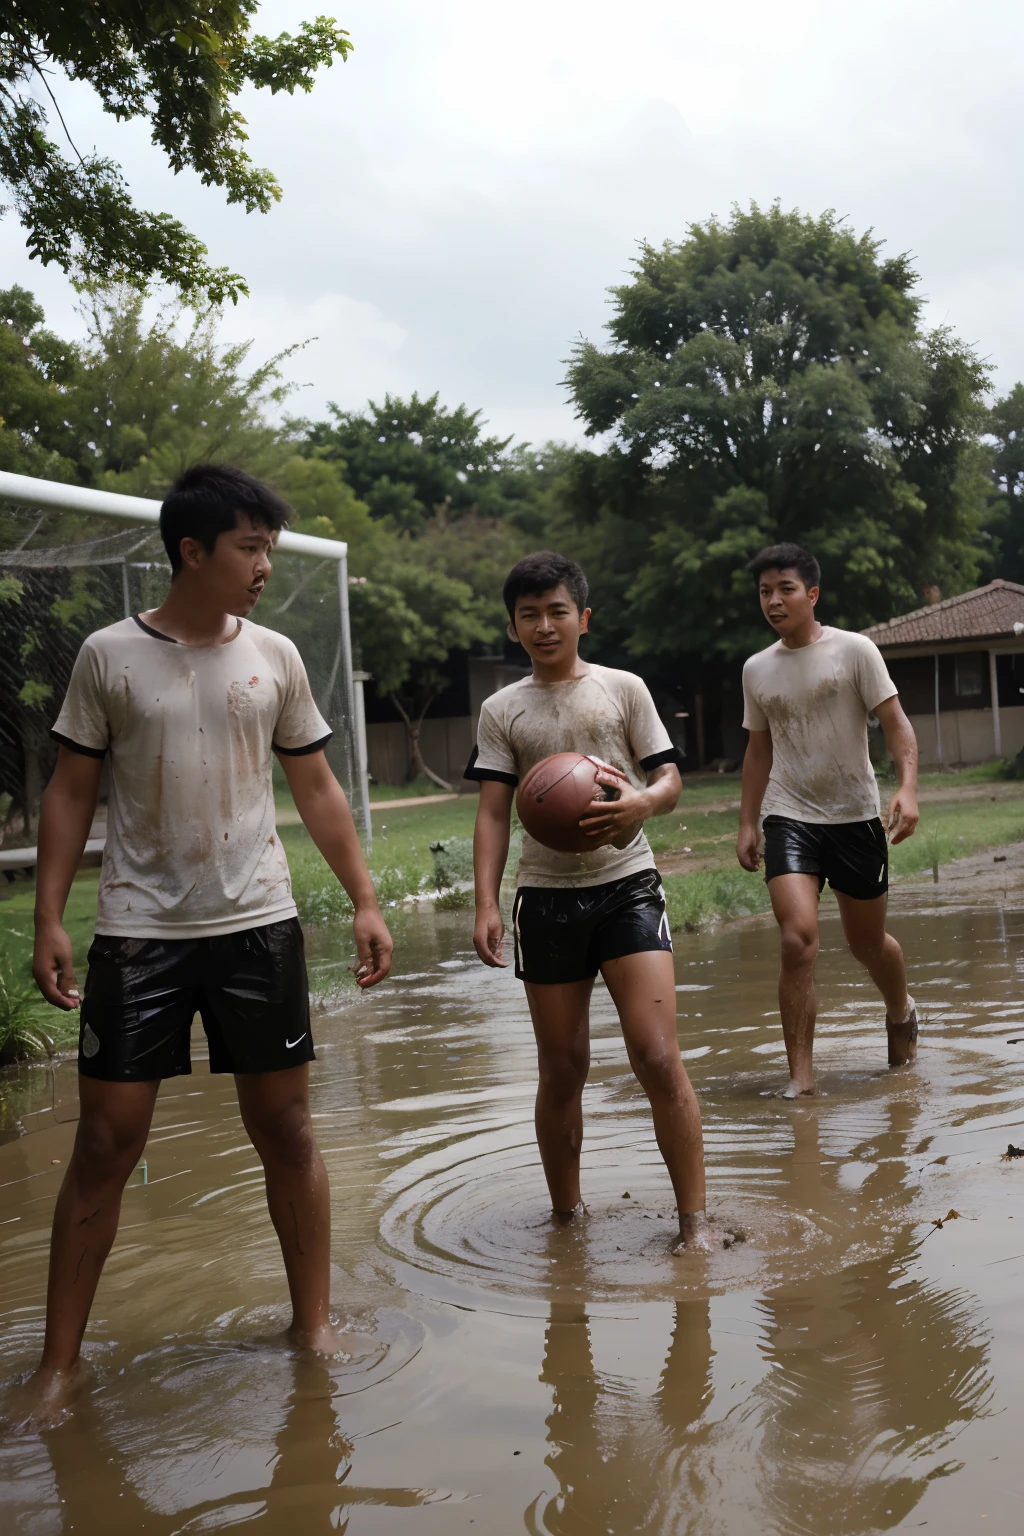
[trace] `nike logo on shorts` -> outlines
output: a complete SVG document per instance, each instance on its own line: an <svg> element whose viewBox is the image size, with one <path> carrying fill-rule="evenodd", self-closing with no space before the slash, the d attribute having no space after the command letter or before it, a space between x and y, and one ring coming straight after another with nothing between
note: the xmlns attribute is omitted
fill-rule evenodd
<svg viewBox="0 0 1024 1536"><path fill-rule="evenodd" d="M290 1049L295 1047L304 1039L307 1032L303 1032L296 1040L292 1041L285 1040L286 1049Z"/></svg>

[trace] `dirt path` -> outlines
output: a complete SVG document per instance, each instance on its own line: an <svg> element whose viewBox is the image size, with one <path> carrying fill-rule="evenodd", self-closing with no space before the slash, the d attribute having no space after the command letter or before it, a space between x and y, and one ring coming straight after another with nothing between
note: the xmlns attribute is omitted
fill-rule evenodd
<svg viewBox="0 0 1024 1536"><path fill-rule="evenodd" d="M1024 841L989 848L939 867L939 880L935 881L930 873L923 872L894 882L890 889L890 904L896 907L912 903L920 909L922 898L929 897L940 905L972 905L1018 907L1024 905Z"/></svg>

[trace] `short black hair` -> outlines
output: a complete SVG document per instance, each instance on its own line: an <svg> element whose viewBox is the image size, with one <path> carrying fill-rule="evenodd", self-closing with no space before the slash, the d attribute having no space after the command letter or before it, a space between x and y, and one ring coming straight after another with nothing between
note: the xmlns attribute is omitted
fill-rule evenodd
<svg viewBox="0 0 1024 1536"><path fill-rule="evenodd" d="M795 570L807 588L820 587L821 573L818 560L801 546L789 541L763 548L747 565L746 569L759 581L762 574L768 569Z"/></svg>
<svg viewBox="0 0 1024 1536"><path fill-rule="evenodd" d="M285 501L268 487L243 470L227 464L203 463L192 466L179 476L162 502L160 513L160 532L174 576L182 569L180 545L184 537L194 538L211 554L219 535L236 527L240 513L254 524L278 533L291 519L291 509Z"/></svg>
<svg viewBox="0 0 1024 1536"><path fill-rule="evenodd" d="M540 551L524 557L510 570L503 587L503 599L511 620L515 620L515 604L519 597L539 595L561 585L567 588L580 613L587 607L589 588L585 574L576 562L556 552Z"/></svg>

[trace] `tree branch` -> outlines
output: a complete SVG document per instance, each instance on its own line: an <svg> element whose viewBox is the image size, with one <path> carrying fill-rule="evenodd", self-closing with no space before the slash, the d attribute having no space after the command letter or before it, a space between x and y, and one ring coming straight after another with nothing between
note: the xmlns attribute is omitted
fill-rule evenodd
<svg viewBox="0 0 1024 1536"><path fill-rule="evenodd" d="M70 133L56 98L45 77L44 71L40 65L33 60L33 66L50 98L69 143L74 151L81 165L85 170L85 162Z"/></svg>

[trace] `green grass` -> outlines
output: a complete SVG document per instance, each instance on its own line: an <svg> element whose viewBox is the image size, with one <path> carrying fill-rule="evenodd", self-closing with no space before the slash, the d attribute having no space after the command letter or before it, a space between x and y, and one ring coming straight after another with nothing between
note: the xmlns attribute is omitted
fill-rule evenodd
<svg viewBox="0 0 1024 1536"><path fill-rule="evenodd" d="M968 803L944 803L923 807L922 820L914 837L890 849L890 866L893 876L898 879L930 869L935 861L942 865L992 846L1024 840L1024 795L1018 798Z"/></svg>
<svg viewBox="0 0 1024 1536"><path fill-rule="evenodd" d="M374 818L374 833L369 865L382 904L390 904L426 890L448 889L472 877L471 843L476 807L475 796L430 806L399 807ZM310 839L302 824L281 827L280 834L289 858L296 902L303 920L314 923L337 920L351 914L351 904Z"/></svg>
<svg viewBox="0 0 1024 1536"><path fill-rule="evenodd" d="M983 785L1006 780L1009 760L995 760L989 762L951 770L923 772L919 776L919 786L922 791L960 785ZM895 775L891 772L887 775L878 775L883 794L888 789L890 793L895 783Z"/></svg>
<svg viewBox="0 0 1024 1536"><path fill-rule="evenodd" d="M664 883L671 930L694 932L716 921L729 920L770 910L770 899L762 875L749 873L737 867L665 876Z"/></svg>

